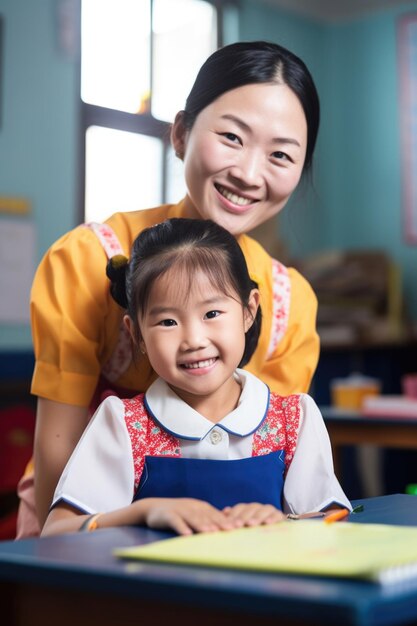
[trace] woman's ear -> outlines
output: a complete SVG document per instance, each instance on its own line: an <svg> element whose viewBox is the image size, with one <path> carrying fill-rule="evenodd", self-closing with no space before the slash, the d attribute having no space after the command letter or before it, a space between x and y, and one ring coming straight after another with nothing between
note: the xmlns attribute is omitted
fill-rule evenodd
<svg viewBox="0 0 417 626"><path fill-rule="evenodd" d="M249 296L248 303L247 307L245 307L244 312L244 325L245 333L250 329L255 319L260 302L260 293L258 289L252 289Z"/></svg>
<svg viewBox="0 0 417 626"><path fill-rule="evenodd" d="M171 143L175 151L175 155L182 160L183 160L185 154L186 140L187 136L187 132L184 125L184 111L181 111L176 114L175 120L171 128L171 135L170 133Z"/></svg>

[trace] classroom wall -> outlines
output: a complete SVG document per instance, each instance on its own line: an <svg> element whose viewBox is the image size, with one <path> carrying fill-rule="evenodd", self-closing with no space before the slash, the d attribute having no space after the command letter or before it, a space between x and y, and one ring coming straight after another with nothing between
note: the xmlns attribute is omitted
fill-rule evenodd
<svg viewBox="0 0 417 626"><path fill-rule="evenodd" d="M32 213L30 217L36 228L37 247L36 265L50 244L63 233L75 225L76 217L77 171L76 167L78 127L78 88L76 59L68 55L60 48L56 33L56 27L60 2L56 0L0 0L0 13L4 19L3 63L1 92L2 102L0 129L0 196L25 197L32 202ZM22 350L32 346L29 326L18 324L0 324L0 350Z"/></svg>
<svg viewBox="0 0 417 626"><path fill-rule="evenodd" d="M417 246L405 243L401 180L401 162L399 94L397 55L397 30L399 18L413 10L417 13L417 2L412 7L408 6L327 29L328 63L325 95L331 104L333 120L326 132L323 153L321 184L323 189L324 207L330 227L323 242L329 247L380 248L389 253L402 269L405 298L413 318L417 320ZM325 171L328 165L331 169L329 175Z"/></svg>
<svg viewBox="0 0 417 626"><path fill-rule="evenodd" d="M405 244L402 228L395 27L398 16L417 7L416 3L341 24L324 24L278 10L258 0L241 0L240 39L268 39L282 43L305 59L315 78L322 101L322 122L314 174L314 187L301 188L283 214L279 228L293 254L302 255L328 248L383 247L401 264L404 274L406 296L411 306L413 318L417 320L417 286L414 279L417 260L417 248ZM77 60L73 54L63 49L57 35L58 10L69 0L0 0L0 13L5 17L5 30L0 138L0 195L28 197L32 203L32 219L37 231L37 263L49 245L76 223L78 183L77 158L78 118L78 91ZM0 351L31 349L30 329L25 325L0 325Z"/></svg>

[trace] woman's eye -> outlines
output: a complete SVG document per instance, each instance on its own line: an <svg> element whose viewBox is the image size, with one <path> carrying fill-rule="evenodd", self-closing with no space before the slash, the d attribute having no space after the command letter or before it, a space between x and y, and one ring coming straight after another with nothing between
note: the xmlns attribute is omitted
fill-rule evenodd
<svg viewBox="0 0 417 626"><path fill-rule="evenodd" d="M290 157L285 153L281 151L277 151L272 154L272 155L275 159L282 160L286 160L291 161Z"/></svg>
<svg viewBox="0 0 417 626"><path fill-rule="evenodd" d="M238 136L233 133L227 132L228 133L223 133L223 137L224 137L228 140L234 143L240 143L240 140Z"/></svg>
<svg viewBox="0 0 417 626"><path fill-rule="evenodd" d="M159 325L166 327L176 326L176 321L172 319L164 319L159 322Z"/></svg>
<svg viewBox="0 0 417 626"><path fill-rule="evenodd" d="M216 310L212 310L214 311L209 311L205 316L206 319L212 319L217 317L220 315L220 311Z"/></svg>

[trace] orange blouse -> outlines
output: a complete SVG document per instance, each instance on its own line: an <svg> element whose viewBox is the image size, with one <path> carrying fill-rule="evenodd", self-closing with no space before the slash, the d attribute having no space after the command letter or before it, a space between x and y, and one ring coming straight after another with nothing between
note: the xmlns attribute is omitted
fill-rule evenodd
<svg viewBox="0 0 417 626"><path fill-rule="evenodd" d="M107 256L96 234L89 228L79 226L62 237L47 251L36 273L31 295L32 330L36 363L32 383L32 394L52 400L80 406L89 405L104 365L108 363L117 345L123 312L111 297L105 271ZM309 284L297 271L274 261L260 245L248 236L244 235L239 238L252 277L259 285L263 317L262 330L257 349L246 368L266 383L272 391L284 395L307 391L318 361L319 341L315 328L317 300ZM183 201L175 205L165 205L149 210L115 214L107 220L128 256L134 239L141 230L172 217L184 216ZM145 391L155 377L148 360L144 357L131 362L115 383L119 386L139 392Z"/></svg>

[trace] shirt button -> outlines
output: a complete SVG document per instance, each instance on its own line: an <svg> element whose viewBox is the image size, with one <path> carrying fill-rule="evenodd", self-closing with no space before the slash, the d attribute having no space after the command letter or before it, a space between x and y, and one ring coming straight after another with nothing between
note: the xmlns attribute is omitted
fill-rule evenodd
<svg viewBox="0 0 417 626"><path fill-rule="evenodd" d="M222 434L220 431L216 430L212 430L210 434L210 440L213 445L216 445L221 442L222 438Z"/></svg>

